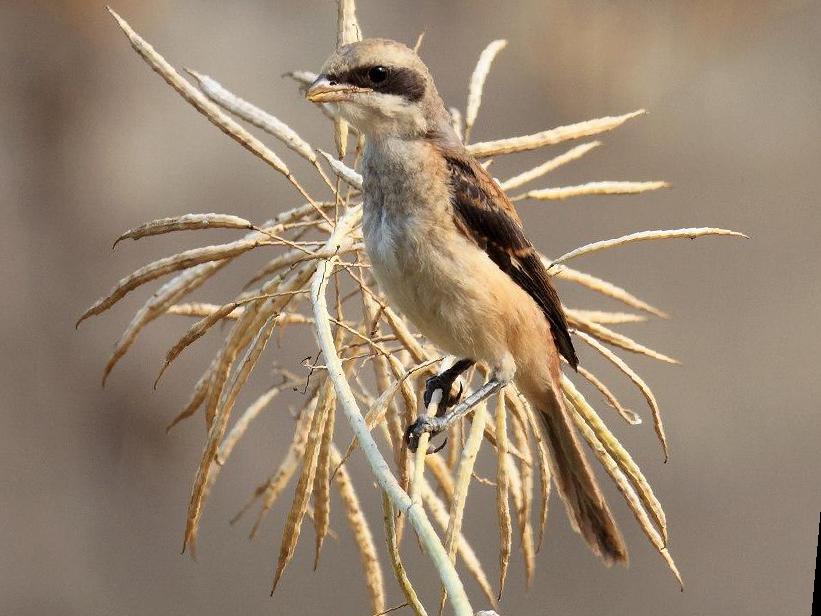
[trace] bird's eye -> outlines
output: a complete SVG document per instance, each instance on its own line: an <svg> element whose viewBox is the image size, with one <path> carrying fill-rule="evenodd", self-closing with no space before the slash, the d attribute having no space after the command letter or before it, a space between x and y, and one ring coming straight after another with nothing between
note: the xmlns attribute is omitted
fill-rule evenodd
<svg viewBox="0 0 821 616"><path fill-rule="evenodd" d="M371 82L377 84L385 81L388 75L388 71L385 67L381 66L376 66L369 69L368 73L368 77Z"/></svg>

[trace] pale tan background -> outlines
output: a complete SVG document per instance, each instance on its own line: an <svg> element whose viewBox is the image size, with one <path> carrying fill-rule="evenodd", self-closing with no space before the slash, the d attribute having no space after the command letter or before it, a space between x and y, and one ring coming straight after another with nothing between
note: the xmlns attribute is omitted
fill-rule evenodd
<svg viewBox="0 0 821 616"><path fill-rule="evenodd" d="M360 14L365 32L411 42L427 28L423 52L448 103L464 105L466 80L480 50L494 37L510 38L489 79L476 138L494 138L647 106L652 113L605 137L607 145L549 180L553 183L600 179L668 179L673 190L635 198L592 198L561 204L520 205L535 243L554 255L589 241L641 229L696 225L726 226L751 233L751 242L716 239L628 247L578 263L582 268L612 279L673 313L675 320L629 327L641 340L684 360L680 369L629 358L654 387L666 416L673 457L665 467L649 423L632 430L607 417L635 454L667 508L673 550L689 587L680 592L612 489L607 488L633 551L630 569L605 570L571 533L556 501L533 588L525 594L520 562L515 562L503 606L503 614L809 614L819 507L819 302L819 165L821 161L821 4L814 2L605 2L382 2L361 0ZM204 516L199 563L179 555L185 508L204 432L198 419L165 436L164 424L180 407L218 338L215 334L181 359L157 393L150 386L165 350L185 324L172 318L151 327L102 391L98 380L111 345L146 292L73 331L75 317L119 278L146 261L203 240L189 235L130 243L111 253L111 238L142 220L192 211L225 211L260 220L295 202L285 183L194 113L133 54L100 3L92 2L7 2L0 2L0 349L0 615L241 614L368 614L359 567L349 539L328 543L318 573L310 573L311 527L274 600L267 596L286 503L278 505L255 543L246 542L247 522L233 529L226 522L280 455L290 424L282 428L287 399L262 419L226 469ZM206 71L289 121L319 146L329 147L325 125L280 74L292 68L318 68L333 42L335 2L118 0L115 7L174 63ZM493 579L496 575L496 526L491 516L493 491L475 486L467 525ZM369 512L378 523L377 496L359 459L352 464ZM297 339L282 345L276 357L295 368L309 347ZM434 581L411 541L406 555L420 586ZM497 176L543 159L540 153L497 162ZM201 296L217 300L235 286L232 269ZM638 395L608 372L625 400L646 415ZM580 305L596 296L564 289L569 304Z"/></svg>

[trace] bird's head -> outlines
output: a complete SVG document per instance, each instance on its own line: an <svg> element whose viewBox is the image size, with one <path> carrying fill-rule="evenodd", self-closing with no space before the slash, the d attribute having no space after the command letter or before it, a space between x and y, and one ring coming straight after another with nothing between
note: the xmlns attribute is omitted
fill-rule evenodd
<svg viewBox="0 0 821 616"><path fill-rule="evenodd" d="M339 47L324 64L318 77L306 92L306 99L316 103L332 103L336 105L341 116L367 137L375 139L392 136L415 138L437 132L446 132L450 129L447 113L427 68L415 52L403 44L387 39L366 39Z"/></svg>

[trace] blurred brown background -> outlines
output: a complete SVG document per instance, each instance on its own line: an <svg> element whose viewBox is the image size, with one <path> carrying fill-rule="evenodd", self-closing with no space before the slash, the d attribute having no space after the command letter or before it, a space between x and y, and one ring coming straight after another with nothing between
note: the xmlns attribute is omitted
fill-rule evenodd
<svg viewBox="0 0 821 616"><path fill-rule="evenodd" d="M533 187L602 179L667 179L675 188L641 197L580 199L564 203L521 203L531 238L550 254L639 229L713 225L746 231L753 240L706 239L632 246L584 259L578 267L614 281L674 314L673 321L628 326L639 339L685 362L677 368L629 357L655 390L666 416L673 458L665 466L649 422L631 430L606 415L647 473L668 512L672 548L688 587L682 595L615 492L607 489L632 548L631 568L605 570L572 533L555 499L534 586L525 594L521 564L513 566L502 614L809 614L819 509L819 308L819 165L821 161L821 4L810 2L606 2L381 2L360 0L360 19L366 32L412 43L426 29L423 53L447 102L464 107L467 78L482 47L495 37L510 39L489 78L475 140L522 134L565 123L647 107L651 113L604 137L605 146ZM150 387L165 351L187 323L174 316L152 325L101 391L99 377L112 344L147 292L139 292L109 313L73 330L75 318L118 279L146 261L203 241L195 234L109 247L117 233L148 219L187 212L220 211L260 220L297 202L286 183L193 112L136 57L99 2L0 2L0 349L0 614L368 614L357 558L346 535L328 543L318 572L311 573L310 527L274 599L267 596L287 501L277 504L256 542L246 542L248 520L233 528L226 522L277 461L291 429L280 427L288 397L260 420L221 477L203 518L199 563L179 554L188 495L204 434L198 419L166 435L163 426L178 411L219 337L216 332L182 357L157 393ZM114 7L174 64L203 70L285 119L320 148L331 146L326 125L280 74L292 68L318 68L334 40L335 3L330 0L225 2L117 0ZM491 489L475 484L466 528L495 580L497 535ZM360 458L351 464L380 539L378 498ZM415 580L435 598L434 579L410 540L404 549ZM493 169L500 178L544 159L545 151L498 161ZM282 364L296 368L310 346L295 338L276 353ZM638 394L610 371L606 376L626 402L648 417ZM201 296L216 301L236 286L231 268ZM610 306L587 292L562 288L571 306ZM286 157L303 177L310 173L300 161ZM393 606L400 597L387 574Z"/></svg>

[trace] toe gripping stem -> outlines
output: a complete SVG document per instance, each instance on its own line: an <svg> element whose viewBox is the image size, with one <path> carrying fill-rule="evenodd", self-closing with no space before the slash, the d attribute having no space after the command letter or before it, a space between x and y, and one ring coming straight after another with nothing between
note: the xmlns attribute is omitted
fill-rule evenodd
<svg viewBox="0 0 821 616"><path fill-rule="evenodd" d="M419 417L406 431L406 441L411 451L415 451L418 446L419 438L423 433L428 432L433 436L445 430L453 423L468 413L479 403L497 392L505 386L508 381L493 377L478 389L472 393L464 400L458 403L441 416L431 417L424 415Z"/></svg>
<svg viewBox="0 0 821 616"><path fill-rule="evenodd" d="M432 437L444 430L448 427L449 423L442 420L449 408L460 400L463 392L463 387L460 382L458 393L453 393L453 385L460 375L472 366L475 362L469 359L462 359L457 361L449 368L434 376L427 379L423 400L426 409L430 408L436 392L440 393L439 400L435 416L431 417L427 413L419 415L414 423L408 426L405 433L405 440L411 451L416 451L421 435L427 431ZM448 443L446 438L440 445L429 449L428 453L437 453Z"/></svg>

